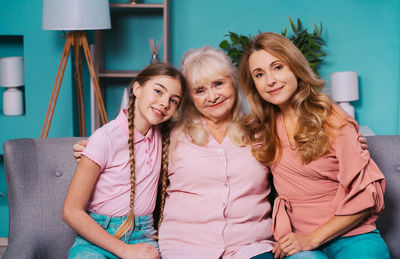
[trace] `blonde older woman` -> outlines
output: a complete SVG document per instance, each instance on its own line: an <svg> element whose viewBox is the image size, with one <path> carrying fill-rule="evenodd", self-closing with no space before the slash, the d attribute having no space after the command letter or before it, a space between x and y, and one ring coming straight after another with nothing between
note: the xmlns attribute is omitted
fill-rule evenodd
<svg viewBox="0 0 400 259"><path fill-rule="evenodd" d="M251 147L247 145L248 138L240 125L245 115L243 110L235 68L223 51L209 47L188 51L182 59L181 68L188 81L188 94L182 101L182 112L172 133L170 151L168 196L166 200L163 219L159 232L159 244L162 258L249 258L272 250L271 218L269 217L271 210L269 198L270 188L267 168L256 160L251 153Z"/></svg>

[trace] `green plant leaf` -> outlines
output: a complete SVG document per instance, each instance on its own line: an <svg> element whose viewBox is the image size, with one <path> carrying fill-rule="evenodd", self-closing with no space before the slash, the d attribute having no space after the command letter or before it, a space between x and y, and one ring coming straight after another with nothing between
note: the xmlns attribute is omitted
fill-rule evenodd
<svg viewBox="0 0 400 259"><path fill-rule="evenodd" d="M219 47L222 49L227 50L229 48L229 44L227 40L224 40L220 42Z"/></svg>
<svg viewBox="0 0 400 259"><path fill-rule="evenodd" d="M314 22L314 34L315 36L319 36L319 33L318 28Z"/></svg>
<svg viewBox="0 0 400 259"><path fill-rule="evenodd" d="M298 17L297 22L297 28L298 30L302 30L302 25L300 20Z"/></svg>
<svg viewBox="0 0 400 259"><path fill-rule="evenodd" d="M250 38L246 36L242 35L240 35L240 43L243 50L244 50L249 43L250 42Z"/></svg>
<svg viewBox="0 0 400 259"><path fill-rule="evenodd" d="M292 29L295 34L297 31L297 29L293 22L291 18L289 16L289 21Z"/></svg>
<svg viewBox="0 0 400 259"><path fill-rule="evenodd" d="M228 32L230 33L230 37L233 45L235 45L239 43L239 38L238 34L237 34L233 32Z"/></svg>

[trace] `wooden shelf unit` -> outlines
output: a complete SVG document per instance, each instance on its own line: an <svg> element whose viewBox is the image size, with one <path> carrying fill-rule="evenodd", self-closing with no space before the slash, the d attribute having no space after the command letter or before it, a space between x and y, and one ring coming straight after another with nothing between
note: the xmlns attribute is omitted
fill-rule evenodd
<svg viewBox="0 0 400 259"><path fill-rule="evenodd" d="M98 76L100 88L104 99L106 101L104 85L103 79L110 78L119 79L132 79L136 77L139 71L140 70L107 70L105 66L104 57L105 50L104 43L104 30L96 30L95 35L94 63L97 76ZM115 9L130 9L134 11L140 12L140 10L144 10L149 11L153 10L156 13L162 13L163 19L163 34L162 38L163 56L162 60L165 62L169 62L169 50L168 46L169 30L169 5L168 0L163 0L163 3L134 4L126 3L110 3L111 15ZM97 106L95 111L96 128L101 127L98 117ZM143 67L147 65L148 64L143 64Z"/></svg>

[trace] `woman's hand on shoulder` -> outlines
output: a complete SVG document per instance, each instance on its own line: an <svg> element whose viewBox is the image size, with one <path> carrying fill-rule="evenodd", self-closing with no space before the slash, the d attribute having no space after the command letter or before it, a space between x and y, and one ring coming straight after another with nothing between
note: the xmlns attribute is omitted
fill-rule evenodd
<svg viewBox="0 0 400 259"><path fill-rule="evenodd" d="M298 234L291 232L282 237L280 240L274 243L274 247L272 251L274 254L274 258L278 258L281 259L302 251L307 251L315 249L319 246L314 240L312 234L308 235L304 235Z"/></svg>
<svg viewBox="0 0 400 259"><path fill-rule="evenodd" d="M84 140L80 140L76 143L73 146L73 155L77 162L79 162L81 157L81 154L83 150L86 146L88 144L88 140L86 139Z"/></svg>
<svg viewBox="0 0 400 259"><path fill-rule="evenodd" d="M360 142L361 146L362 149L365 150L368 148L367 141L363 134L362 133L358 133L358 141Z"/></svg>
<svg viewBox="0 0 400 259"><path fill-rule="evenodd" d="M159 259L160 255L157 249L153 246L147 243L139 243L137 244L129 244L124 248L123 252L120 257L123 259Z"/></svg>

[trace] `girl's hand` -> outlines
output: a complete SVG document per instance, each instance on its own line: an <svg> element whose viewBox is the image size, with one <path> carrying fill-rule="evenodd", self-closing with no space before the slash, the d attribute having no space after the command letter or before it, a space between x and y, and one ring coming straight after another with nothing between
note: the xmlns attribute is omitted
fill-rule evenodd
<svg viewBox="0 0 400 259"><path fill-rule="evenodd" d="M86 146L88 144L88 140L86 138L85 140L81 140L74 144L73 147L73 155L75 159L79 162L81 157L81 154L83 150Z"/></svg>
<svg viewBox="0 0 400 259"><path fill-rule="evenodd" d="M274 247L272 251L274 254L274 258L278 258L281 259L299 252L312 250L318 247L318 244L315 243L313 239L312 235L302 235L291 232L282 237L279 241L274 243Z"/></svg>
<svg viewBox="0 0 400 259"><path fill-rule="evenodd" d="M362 133L358 133L358 141L360 142L361 146L362 149L365 150L368 148L367 141L365 137L364 137Z"/></svg>
<svg viewBox="0 0 400 259"><path fill-rule="evenodd" d="M123 259L159 259L160 255L157 249L153 246L149 244L145 243L137 243L139 244L127 245L124 249L124 251L121 257Z"/></svg>

